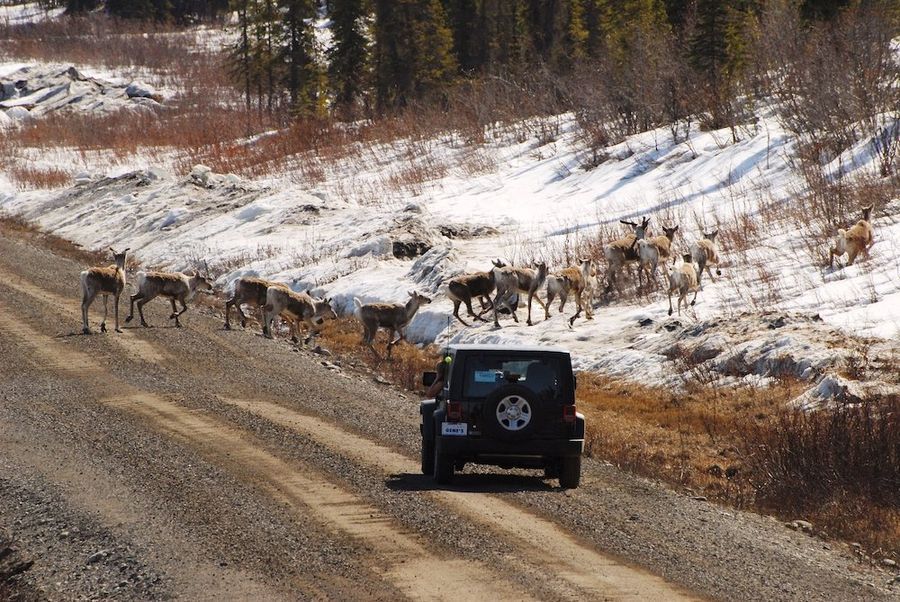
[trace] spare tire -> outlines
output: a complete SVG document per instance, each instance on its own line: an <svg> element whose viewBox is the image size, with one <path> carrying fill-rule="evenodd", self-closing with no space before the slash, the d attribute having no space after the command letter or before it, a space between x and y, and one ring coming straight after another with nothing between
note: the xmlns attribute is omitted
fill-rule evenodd
<svg viewBox="0 0 900 602"><path fill-rule="evenodd" d="M487 435L500 439L511 440L524 439L530 437L536 425L541 419L541 410L535 402L537 396L529 389L519 384L509 384L498 388L486 398L483 408L483 427Z"/></svg>

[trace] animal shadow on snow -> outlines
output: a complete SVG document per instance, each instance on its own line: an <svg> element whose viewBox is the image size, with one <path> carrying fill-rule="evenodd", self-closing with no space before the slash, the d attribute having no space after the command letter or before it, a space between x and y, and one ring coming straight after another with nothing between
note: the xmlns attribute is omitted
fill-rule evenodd
<svg viewBox="0 0 900 602"><path fill-rule="evenodd" d="M480 474L457 473L454 477L451 485L438 485L431 476L418 473L398 473L392 475L385 480L386 486L393 491L421 491L444 490L478 493L497 493L531 491L544 491L549 492L559 489L550 484L541 477L536 475L508 474L500 473Z"/></svg>

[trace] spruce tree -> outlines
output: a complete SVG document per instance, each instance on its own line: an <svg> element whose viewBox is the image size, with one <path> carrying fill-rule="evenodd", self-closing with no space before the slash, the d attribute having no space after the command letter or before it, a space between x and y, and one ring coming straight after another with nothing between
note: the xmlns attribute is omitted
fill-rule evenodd
<svg viewBox="0 0 900 602"><path fill-rule="evenodd" d="M154 4L154 0L107 0L105 5L107 13L117 18L130 19L148 20L156 18L156 8Z"/></svg>
<svg viewBox="0 0 900 602"><path fill-rule="evenodd" d="M509 23L509 42L504 63L515 72L522 70L528 64L534 60L535 53L533 46L533 40L530 28L529 11L526 0L511 0L512 8L511 19Z"/></svg>
<svg viewBox="0 0 900 602"><path fill-rule="evenodd" d="M264 105L269 113L273 112L277 92L276 87L281 74L277 72L278 64L278 49L279 19L278 8L275 0L258 0L254 5L255 10L251 15L251 21L252 41L251 45L252 57L251 61L260 110Z"/></svg>
<svg viewBox="0 0 900 602"><path fill-rule="evenodd" d="M842 10L853 4L852 0L804 0L801 5L801 13L804 18L810 20L832 20L838 16Z"/></svg>
<svg viewBox="0 0 900 602"><path fill-rule="evenodd" d="M566 43L566 54L568 59L572 61L578 61L584 59L587 53L589 33L587 29L586 14L588 9L586 0L570 0L568 16Z"/></svg>
<svg viewBox="0 0 900 602"><path fill-rule="evenodd" d="M739 117L735 102L739 92L737 87L746 65L750 42L755 30L755 2L740 0L698 0L696 30L690 42L690 55L691 61L706 89L708 108L712 119L710 126L714 128L730 126L736 140L735 124Z"/></svg>
<svg viewBox="0 0 900 602"><path fill-rule="evenodd" d="M342 110L350 110L364 92L368 82L370 66L370 46L367 34L369 14L366 0L330 0L330 16L332 23L333 44L328 53L328 65L329 85L334 96L335 105Z"/></svg>
<svg viewBox="0 0 900 602"><path fill-rule="evenodd" d="M171 0L107 0L105 6L106 12L112 16L125 19L168 21L173 20L173 5Z"/></svg>
<svg viewBox="0 0 900 602"><path fill-rule="evenodd" d="M172 20L179 24L185 25L209 20L213 19L227 11L229 7L229 0L170 0L171 7L169 11Z"/></svg>
<svg viewBox="0 0 900 602"><path fill-rule="evenodd" d="M438 90L453 79L457 66L452 52L453 46L452 34L446 23L446 17L440 0L375 0L374 44L376 101L379 110L404 106L413 98L426 96Z"/></svg>
<svg viewBox="0 0 900 602"><path fill-rule="evenodd" d="M683 28L691 15L692 9L697 0L665 0L665 8L669 22L674 28L679 29Z"/></svg>
<svg viewBox="0 0 900 602"><path fill-rule="evenodd" d="M231 8L237 14L239 34L237 39L228 50L228 59L231 76L241 84L244 93L246 108L249 114L252 101L252 89L254 82L255 71L253 63L254 52L252 42L251 32L253 15L255 11L255 0L232 0Z"/></svg>
<svg viewBox="0 0 900 602"><path fill-rule="evenodd" d="M522 72L527 66L536 62L531 29L529 0L499 0L499 6L494 36L496 49L488 66L492 71L505 70L510 70L515 73Z"/></svg>
<svg viewBox="0 0 900 602"><path fill-rule="evenodd" d="M438 89L452 80L457 70L457 64L453 55L453 42L452 33L446 22L446 15L440 0L422 0L419 4L418 15L414 22L414 55L416 59L414 65L414 85L417 95L421 96Z"/></svg>
<svg viewBox="0 0 900 602"><path fill-rule="evenodd" d="M99 6L99 0L67 0L66 5L66 14L74 14L92 11Z"/></svg>
<svg viewBox="0 0 900 602"><path fill-rule="evenodd" d="M483 43L488 41L483 37L485 30L480 18L485 15L484 5L487 3L483 0L444 0L443 4L452 33L453 41L453 52L460 69L464 73L470 72L480 69L484 64L483 54L484 50Z"/></svg>
<svg viewBox="0 0 900 602"><path fill-rule="evenodd" d="M291 113L296 114L311 114L318 111L321 88L321 79L312 23L316 15L316 6L314 0L279 0L281 19L279 23L277 61L279 65L278 72L282 74L282 81L289 95Z"/></svg>
<svg viewBox="0 0 900 602"><path fill-rule="evenodd" d="M660 0L595 0L595 9L602 34L606 51L612 54L615 60L621 61L639 37L655 37L665 35L669 30L664 3Z"/></svg>

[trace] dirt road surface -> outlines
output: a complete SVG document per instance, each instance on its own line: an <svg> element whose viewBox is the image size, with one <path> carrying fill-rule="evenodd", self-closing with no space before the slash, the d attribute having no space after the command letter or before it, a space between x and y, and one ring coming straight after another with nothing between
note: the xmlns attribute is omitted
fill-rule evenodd
<svg viewBox="0 0 900 602"><path fill-rule="evenodd" d="M36 561L11 587L20 599L312 599L675 600L679 599L856 600L900 599L885 583L891 576L858 563L846 548L788 530L779 521L714 506L588 459L580 489L566 492L530 473L467 469L453 487L439 489L418 472L418 399L350 369L323 366L321 357L247 331L223 331L220 316L193 308L183 317L184 329L171 328L164 301L147 305L151 329L127 326L122 334L81 335L78 272L85 267L0 229L0 523ZM90 316L96 330L102 303L98 299Z"/></svg>

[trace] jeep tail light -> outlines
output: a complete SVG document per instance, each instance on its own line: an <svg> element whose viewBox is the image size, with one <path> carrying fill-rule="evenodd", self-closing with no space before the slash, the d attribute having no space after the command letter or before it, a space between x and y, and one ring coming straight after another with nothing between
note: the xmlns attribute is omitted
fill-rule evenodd
<svg viewBox="0 0 900 602"><path fill-rule="evenodd" d="M563 406L563 418L565 422L572 423L576 421L576 405L572 404Z"/></svg>
<svg viewBox="0 0 900 602"><path fill-rule="evenodd" d="M460 421L462 418L462 406L461 402L455 401L447 401L447 416L450 421Z"/></svg>

